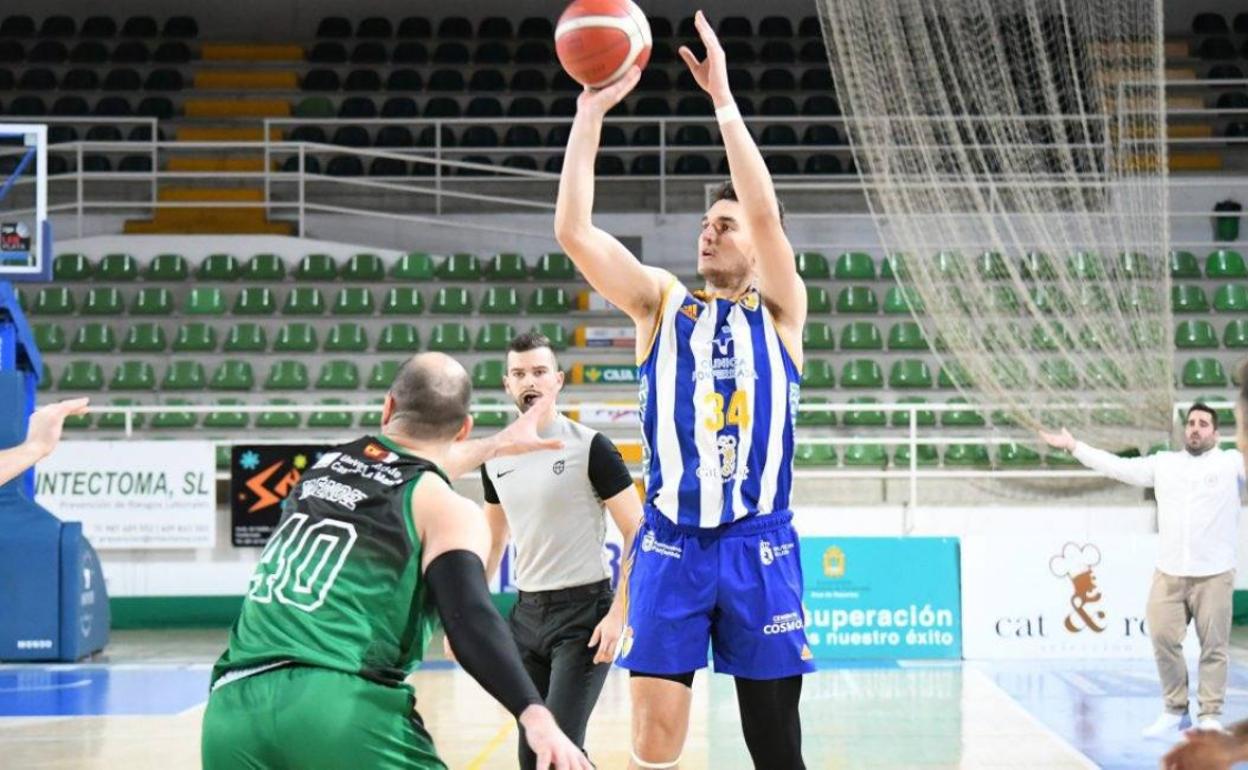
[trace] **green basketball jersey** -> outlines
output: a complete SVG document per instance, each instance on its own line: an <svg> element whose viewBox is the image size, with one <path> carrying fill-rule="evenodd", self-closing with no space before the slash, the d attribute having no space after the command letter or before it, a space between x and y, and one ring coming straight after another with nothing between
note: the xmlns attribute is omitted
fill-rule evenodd
<svg viewBox="0 0 1248 770"><path fill-rule="evenodd" d="M412 489L426 471L446 477L435 465L411 454L383 438L367 437L327 452L306 472L285 502L281 520L263 550L226 650L213 669L213 683L228 672L244 672L289 661L343 671L387 684L398 684L420 661L437 619L420 575L421 545L412 521L410 503Z"/></svg>

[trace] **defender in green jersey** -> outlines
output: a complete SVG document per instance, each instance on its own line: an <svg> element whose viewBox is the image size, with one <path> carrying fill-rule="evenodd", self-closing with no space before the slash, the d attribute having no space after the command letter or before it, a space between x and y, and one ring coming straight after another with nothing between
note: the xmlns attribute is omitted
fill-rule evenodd
<svg viewBox="0 0 1248 770"><path fill-rule="evenodd" d="M528 677L486 590L483 563L489 548L489 533L481 509L452 490L448 479L497 456L552 447L552 442L538 437L536 427L554 401L530 412L489 440L468 441L470 380L460 364L442 354L425 354L409 360L385 398L381 435L362 438L323 455L290 493L279 524L262 553L226 651L213 669L212 691L204 718L202 752L204 769L345 770L355 768L443 770L441 762L415 708L414 693L402 680L420 661L438 612L463 667L520 720L542 767L589 769L588 760L559 730Z"/></svg>

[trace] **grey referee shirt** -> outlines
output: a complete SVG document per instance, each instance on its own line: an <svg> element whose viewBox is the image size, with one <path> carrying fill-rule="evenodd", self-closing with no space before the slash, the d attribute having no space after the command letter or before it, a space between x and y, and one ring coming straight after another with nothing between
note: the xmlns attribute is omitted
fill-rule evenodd
<svg viewBox="0 0 1248 770"><path fill-rule="evenodd" d="M555 590L594 583L610 577L610 568L603 550L606 528L604 501L632 485L632 478L615 445L606 436L559 414L548 428L540 432L543 438L560 438L564 448L499 458L483 464L481 471L486 503L502 504L516 550L514 580L519 589L526 592Z"/></svg>

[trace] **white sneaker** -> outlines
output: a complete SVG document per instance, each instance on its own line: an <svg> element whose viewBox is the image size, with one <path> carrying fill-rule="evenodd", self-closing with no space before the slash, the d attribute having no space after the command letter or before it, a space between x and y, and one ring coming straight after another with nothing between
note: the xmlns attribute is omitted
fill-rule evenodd
<svg viewBox="0 0 1248 770"><path fill-rule="evenodd" d="M1154 738L1173 739L1184 730L1190 728L1192 724L1190 716L1186 713L1182 714L1175 714L1168 712L1163 712L1154 723L1142 731L1142 735L1147 738Z"/></svg>
<svg viewBox="0 0 1248 770"><path fill-rule="evenodd" d="M1204 717L1199 720L1196 725L1197 729L1207 731L1226 732L1224 727L1218 719L1214 717Z"/></svg>

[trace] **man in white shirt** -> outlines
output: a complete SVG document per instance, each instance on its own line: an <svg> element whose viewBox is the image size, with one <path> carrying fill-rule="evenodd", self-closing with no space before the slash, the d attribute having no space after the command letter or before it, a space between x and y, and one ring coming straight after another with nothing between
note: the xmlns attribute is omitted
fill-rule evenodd
<svg viewBox="0 0 1248 770"><path fill-rule="evenodd" d="M1167 451L1140 458L1122 458L1075 440L1065 428L1060 434L1040 433L1040 437L1052 447L1069 451L1081 464L1132 486L1154 487L1158 513L1159 551L1146 614L1165 701L1165 712L1143 733L1149 737L1171 738L1192 725L1188 712L1188 672L1181 648L1188 623L1194 621L1200 645L1198 727L1203 730L1222 730L1220 719L1226 689L1238 520L1245 470L1240 451L1219 449L1217 413L1200 402L1188 409L1184 452Z"/></svg>

